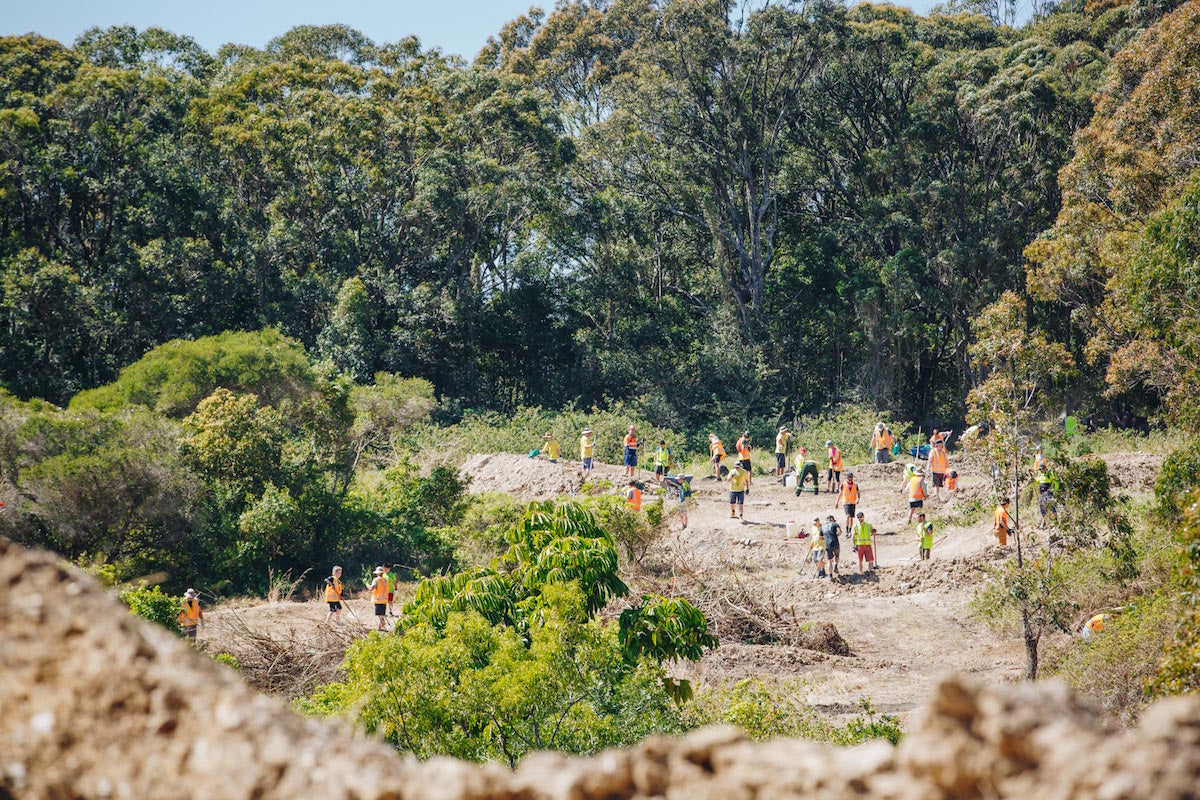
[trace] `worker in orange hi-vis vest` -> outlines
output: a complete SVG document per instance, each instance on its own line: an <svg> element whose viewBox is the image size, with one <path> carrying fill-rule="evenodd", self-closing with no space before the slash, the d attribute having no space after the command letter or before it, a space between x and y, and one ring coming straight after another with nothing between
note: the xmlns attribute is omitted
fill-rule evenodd
<svg viewBox="0 0 1200 800"><path fill-rule="evenodd" d="M845 529L847 535L853 530L856 514L856 507L860 499L860 490L852 472L847 472L846 477L840 488L837 500L835 501L834 508L842 504L846 520Z"/></svg>
<svg viewBox="0 0 1200 800"><path fill-rule="evenodd" d="M374 571L374 578L367 585L374 607L378 631L387 631L386 614L388 588L387 569L379 565Z"/></svg>
<svg viewBox="0 0 1200 800"><path fill-rule="evenodd" d="M841 451L831 440L827 440L826 445L828 456L827 492L833 493L840 490L843 461Z"/></svg>
<svg viewBox="0 0 1200 800"><path fill-rule="evenodd" d="M189 587L186 592L182 602L182 607L178 619L181 630L185 637L192 639L197 638L197 630L204 625L203 616L198 599L197 591Z"/></svg>
<svg viewBox="0 0 1200 800"><path fill-rule="evenodd" d="M994 525L993 532L997 539L998 544L1002 547L1006 547L1009 534L1015 531L1015 526L1011 518L1008 513L1008 508L1011 502L1009 498L1004 498L996 508L994 514Z"/></svg>
<svg viewBox="0 0 1200 800"><path fill-rule="evenodd" d="M944 440L938 439L931 447L928 460L928 469L932 476L932 482L934 489L935 497L940 497L940 490L945 484L948 467L948 458Z"/></svg>

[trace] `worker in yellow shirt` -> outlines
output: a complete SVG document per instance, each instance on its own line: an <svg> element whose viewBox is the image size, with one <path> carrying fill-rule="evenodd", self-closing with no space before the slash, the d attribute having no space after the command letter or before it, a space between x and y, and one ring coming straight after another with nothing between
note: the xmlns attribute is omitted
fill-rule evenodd
<svg viewBox="0 0 1200 800"><path fill-rule="evenodd" d="M732 519L736 516L744 519L744 509L745 495L748 485L748 474L743 468L740 462L735 461L733 468L730 472L728 480L729 488L730 516Z"/></svg>
<svg viewBox="0 0 1200 800"><path fill-rule="evenodd" d="M590 428L586 428L582 431L579 443L581 462L582 469L586 472L591 471L594 465L594 451L595 443L593 433Z"/></svg>
<svg viewBox="0 0 1200 800"><path fill-rule="evenodd" d="M787 457L788 447L791 435L786 426L781 426L778 431L775 445L776 467L776 473L777 477L783 476L787 465Z"/></svg>
<svg viewBox="0 0 1200 800"><path fill-rule="evenodd" d="M547 432L544 437L545 442L542 451L547 457L551 463L556 463L561 453L561 447L556 438L552 432Z"/></svg>

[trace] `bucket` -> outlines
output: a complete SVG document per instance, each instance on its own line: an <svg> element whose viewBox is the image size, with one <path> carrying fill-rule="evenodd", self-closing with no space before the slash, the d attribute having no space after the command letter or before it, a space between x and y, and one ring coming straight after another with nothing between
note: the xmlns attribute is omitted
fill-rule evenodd
<svg viewBox="0 0 1200 800"><path fill-rule="evenodd" d="M784 476L784 486L788 488L794 488L797 483L797 477L796 473L789 473Z"/></svg>
<svg viewBox="0 0 1200 800"><path fill-rule="evenodd" d="M787 538L797 538L799 531L799 527L795 521L787 521L785 525L786 535Z"/></svg>

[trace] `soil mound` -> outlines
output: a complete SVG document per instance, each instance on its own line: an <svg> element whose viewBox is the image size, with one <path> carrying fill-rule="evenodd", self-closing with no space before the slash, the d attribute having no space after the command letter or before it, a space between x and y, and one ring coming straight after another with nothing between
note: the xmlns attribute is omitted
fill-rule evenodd
<svg viewBox="0 0 1200 800"><path fill-rule="evenodd" d="M551 463L544 459L508 454L477 454L470 457L460 469L470 480L469 488L473 493L492 492L501 492L527 500L548 500L578 492L584 481L582 469L574 462Z"/></svg>
<svg viewBox="0 0 1200 800"><path fill-rule="evenodd" d="M709 728L679 740L653 738L628 751L611 751L587 760L542 753L527 758L517 772L438 759L421 764L333 726L293 715L281 703L251 691L233 671L214 662L166 632L133 618L87 576L44 554L30 553L0 538L0 705L7 719L0 731L0 798L49 797L121 800L192 797L270 800L301 797L372 800L592 800L670 798L875 798L879 800L1037 798L1182 800L1195 797L1200 780L1200 698L1174 698L1145 710L1139 730L1114 732L1058 685L982 686L955 679L943 681L898 748L880 742L843 750L790 739L753 744L732 728Z"/></svg>

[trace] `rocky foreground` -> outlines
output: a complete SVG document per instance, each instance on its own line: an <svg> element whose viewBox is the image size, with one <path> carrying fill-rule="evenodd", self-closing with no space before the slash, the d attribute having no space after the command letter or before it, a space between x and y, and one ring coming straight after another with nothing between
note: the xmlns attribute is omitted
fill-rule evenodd
<svg viewBox="0 0 1200 800"><path fill-rule="evenodd" d="M979 686L953 677L940 684L930 705L914 717L907 737L896 749L882 742L842 750L799 741L749 742L733 729L706 729L681 740L653 739L635 748L584 759L542 754L529 757L515 774L497 766L473 766L444 759L418 763L336 727L293 715L281 704L247 688L235 672L208 659L168 633L137 620L87 576L42 553L31 552L0 539L0 705L5 717L0 733L0 798L261 798L505 800L633 800L637 798L862 798L927 800L931 798L1194 798L1200 796L1200 698L1176 698L1147 709L1137 730L1112 730L1057 685Z"/></svg>

